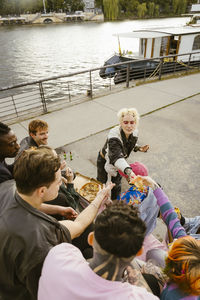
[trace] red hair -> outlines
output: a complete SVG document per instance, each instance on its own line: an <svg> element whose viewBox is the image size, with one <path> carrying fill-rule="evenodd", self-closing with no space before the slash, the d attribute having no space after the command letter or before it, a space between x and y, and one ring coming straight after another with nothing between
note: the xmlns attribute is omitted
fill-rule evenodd
<svg viewBox="0 0 200 300"><path fill-rule="evenodd" d="M173 242L172 246L169 251L168 256L166 260L166 266L164 270L165 274L169 277L170 281L176 283L181 290L186 293L190 295L200 295L200 241L193 238L189 236L179 238L179 239Z"/></svg>

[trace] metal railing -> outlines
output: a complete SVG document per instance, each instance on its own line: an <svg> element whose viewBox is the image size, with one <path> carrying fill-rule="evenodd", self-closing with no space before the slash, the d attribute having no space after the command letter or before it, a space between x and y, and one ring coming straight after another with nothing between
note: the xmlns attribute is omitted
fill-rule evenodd
<svg viewBox="0 0 200 300"><path fill-rule="evenodd" d="M39 80L6 87L0 89L0 120L9 124L25 119L47 113L51 111L65 107L72 104L90 100L103 94L120 90L125 87L129 87L132 83L137 81L144 82L148 80L161 80L165 75L183 74L200 70L200 52L189 53L178 55L170 55L158 58L133 61L133 60L112 65L82 71L69 74L65 74ZM100 78L99 71L109 67L115 67L115 74L112 74L105 79ZM184 62L185 58L187 58L187 62Z"/></svg>

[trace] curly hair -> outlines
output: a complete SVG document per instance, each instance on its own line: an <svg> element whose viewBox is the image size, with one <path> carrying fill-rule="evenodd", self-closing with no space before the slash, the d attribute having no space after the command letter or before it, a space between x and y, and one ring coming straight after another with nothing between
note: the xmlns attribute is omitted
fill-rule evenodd
<svg viewBox="0 0 200 300"><path fill-rule="evenodd" d="M94 228L94 232L95 238L101 248L110 253L118 257L127 257L135 256L142 246L144 239L146 228L146 226L139 216L138 208L131 206L129 206L122 202L118 202L111 205L104 210L97 218L95 222Z"/></svg>
<svg viewBox="0 0 200 300"><path fill-rule="evenodd" d="M55 156L55 154L51 148L48 151L47 147L44 152L43 149L37 148L35 149L28 149L23 152L15 163L14 168L13 174L16 184L18 191L23 194L28 195L33 194L34 190L42 186L46 186L48 188L55 179L55 174L60 167L60 160L58 156Z"/></svg>
<svg viewBox="0 0 200 300"><path fill-rule="evenodd" d="M134 108L122 108L122 109L118 111L117 115L119 120L119 122L121 122L123 117L129 114L129 115L133 116L133 117L135 121L137 127L139 123L139 115L138 111Z"/></svg>
<svg viewBox="0 0 200 300"><path fill-rule="evenodd" d="M35 135L36 135L37 131L40 130L48 130L48 123L42 120L36 119L37 120L33 120L29 123L28 130L29 130L29 134L31 133Z"/></svg>
<svg viewBox="0 0 200 300"><path fill-rule="evenodd" d="M190 295L200 295L200 240L195 240L192 236L188 236L177 239L179 240L174 241L166 259L166 264L164 272L169 278L169 280L177 284L180 289L184 292Z"/></svg>
<svg viewBox="0 0 200 300"><path fill-rule="evenodd" d="M7 134L11 131L11 128L9 127L5 124L1 122L0 123L0 137Z"/></svg>

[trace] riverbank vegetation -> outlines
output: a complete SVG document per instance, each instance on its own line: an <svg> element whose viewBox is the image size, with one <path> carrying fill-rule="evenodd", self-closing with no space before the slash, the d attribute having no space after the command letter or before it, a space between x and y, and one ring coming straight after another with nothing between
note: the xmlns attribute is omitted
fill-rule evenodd
<svg viewBox="0 0 200 300"><path fill-rule="evenodd" d="M105 19L110 20L118 20L127 18L131 19L140 18L150 18L162 16L168 17L171 16L179 16L189 11L190 8L193 3L196 3L196 0L129 0L95 0L95 8L101 8L105 15ZM13 15L18 15L26 13L36 13L44 11L44 7L43 0L0 0L0 16ZM45 0L46 12L69 12L80 11L84 10L84 4L83 0Z"/></svg>
<svg viewBox="0 0 200 300"><path fill-rule="evenodd" d="M44 9L43 0L0 0L0 14L1 16L12 15L18 15L28 13L36 13L40 12L43 13ZM82 0L45 0L45 5L47 13L48 12L69 12L82 11L84 8L84 4Z"/></svg>
<svg viewBox="0 0 200 300"><path fill-rule="evenodd" d="M105 16L105 19L110 20L114 20L128 18L150 18L162 16L165 17L170 17L179 16L182 14L189 12L191 5L197 1L195 0L155 0L153 1L147 0L96 0L96 6L102 8Z"/></svg>

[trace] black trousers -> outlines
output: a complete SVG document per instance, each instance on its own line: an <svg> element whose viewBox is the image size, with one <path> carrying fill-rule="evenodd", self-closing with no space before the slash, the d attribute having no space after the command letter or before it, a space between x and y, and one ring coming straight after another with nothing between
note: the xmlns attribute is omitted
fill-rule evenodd
<svg viewBox="0 0 200 300"><path fill-rule="evenodd" d="M106 183L108 178L108 175L105 169L104 168L106 161L100 154L98 154L97 163L97 180L101 182L102 183ZM111 193L111 198L112 200L116 200L118 195L121 193L121 180L122 178L120 174L118 173L116 177L111 177L111 178L112 183L115 183L115 185L112 190Z"/></svg>
<svg viewBox="0 0 200 300"><path fill-rule="evenodd" d="M158 281L154 275L150 274L143 274L145 273L142 274L147 283L151 289L154 295L155 295L160 298L160 293L161 295L160 288L158 282Z"/></svg>
<svg viewBox="0 0 200 300"><path fill-rule="evenodd" d="M72 244L78 248L79 248L83 255L85 259L89 259L93 257L93 247L88 244L88 236L90 232L94 231L94 225L95 224L91 223L80 236L72 240Z"/></svg>

